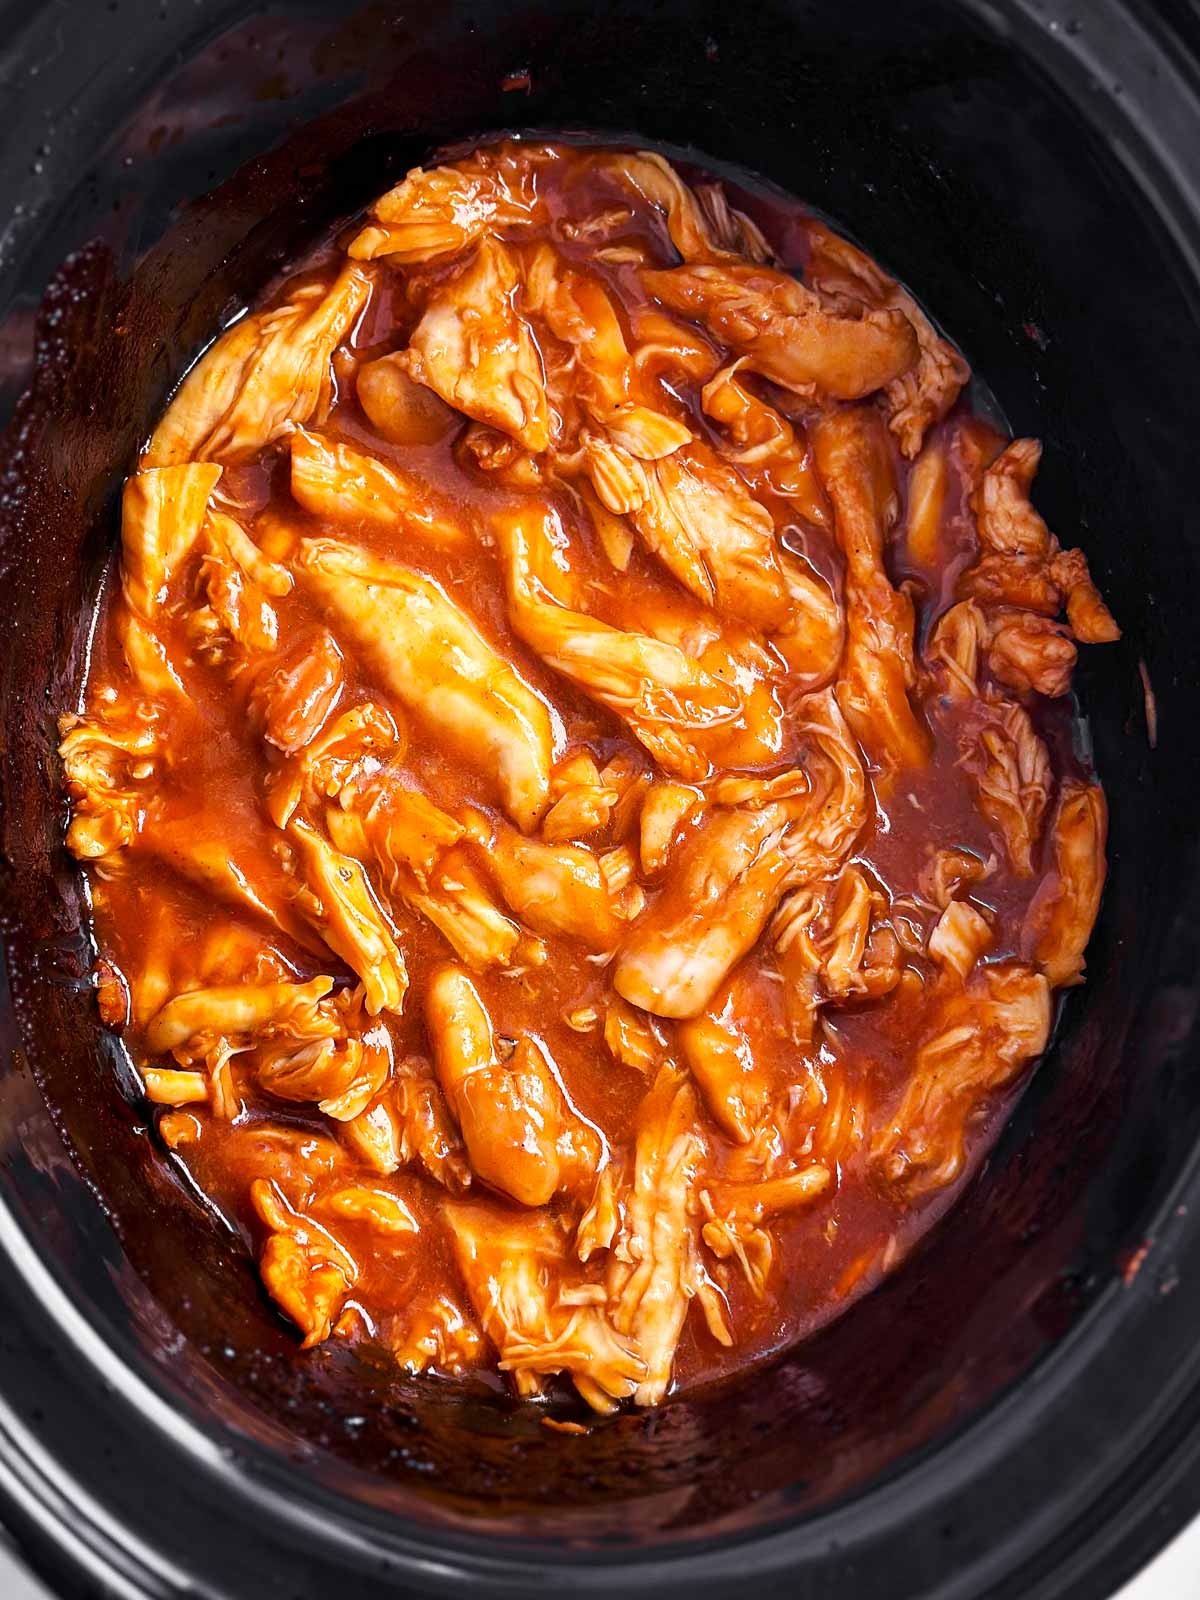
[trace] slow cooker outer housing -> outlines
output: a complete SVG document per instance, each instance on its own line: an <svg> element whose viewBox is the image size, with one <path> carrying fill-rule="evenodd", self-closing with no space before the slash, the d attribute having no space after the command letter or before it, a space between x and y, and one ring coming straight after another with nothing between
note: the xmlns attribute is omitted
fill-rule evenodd
<svg viewBox="0 0 1200 1600"><path fill-rule="evenodd" d="M4 720L0 894L7 986L0 1021L0 1514L62 1595L285 1597L543 1593L1070 1597L1106 1594L1195 1508L1200 1410L1200 1083L1196 1082L1197 512L1193 483L1200 410L1200 19L1193 8L1022 0L874 3L465 3L351 11L330 0L259 6L225 0L70 0L40 9L0 3L0 77L8 110L0 173L0 383L11 416L0 470L0 690ZM260 1296L251 1266L188 1200L154 1154L125 1067L96 1021L79 880L64 854L53 717L72 702L87 648L86 624L112 545L120 480L180 371L287 259L442 143L504 127L598 129L661 141L756 170L839 219L932 306L995 392L1015 428L1047 443L1037 499L1065 543L1082 542L1126 632L1120 647L1085 653L1079 687L1112 809L1111 878L1084 988L1069 998L1055 1044L986 1170L927 1245L887 1285L814 1340L743 1380L566 1438L494 1394L396 1379L336 1352L304 1360ZM1148 741L1142 671L1156 705L1157 748Z"/></svg>

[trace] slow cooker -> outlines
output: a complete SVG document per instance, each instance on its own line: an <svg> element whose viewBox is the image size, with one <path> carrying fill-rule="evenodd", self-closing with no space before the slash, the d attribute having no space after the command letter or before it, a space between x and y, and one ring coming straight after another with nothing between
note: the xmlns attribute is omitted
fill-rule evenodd
<svg viewBox="0 0 1200 1600"><path fill-rule="evenodd" d="M1200 9L1146 0L763 0L747 8L705 0L444 0L439 6L299 0L55 0L0 6L5 135L0 155L0 392L8 421L0 465L0 909L4 945L0 1089L0 1518L59 1595L261 1600L555 1594L1065 1600L1109 1594L1200 1505L1200 1039L1197 938L1200 771L1197 442L1200 413ZM65 854L54 716L73 702L114 537L121 479L180 372L289 259L440 146L500 130L589 132L666 145L733 177L747 168L837 218L933 309L991 389L1014 429L1047 442L1038 502L1066 543L1083 545L1125 631L1122 643L1080 666L1079 698L1112 809L1110 881L1083 986L1067 1002L1053 1044L985 1170L912 1260L838 1322L763 1368L574 1436L549 1432L517 1402L453 1384L403 1379L350 1354L303 1358L254 1285L252 1264L155 1155L132 1078L96 1016L81 880Z"/></svg>

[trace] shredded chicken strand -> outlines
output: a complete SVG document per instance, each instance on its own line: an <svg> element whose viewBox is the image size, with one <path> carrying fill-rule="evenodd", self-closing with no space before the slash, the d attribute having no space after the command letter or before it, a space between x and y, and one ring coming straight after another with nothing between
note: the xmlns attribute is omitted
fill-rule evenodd
<svg viewBox="0 0 1200 1600"><path fill-rule="evenodd" d="M530 326L517 305L522 280L515 252L495 239L483 238L465 270L431 297L411 338L404 360L405 371L417 382L432 388L448 405L507 434L535 454L546 449L551 436L542 360Z"/></svg>
<svg viewBox="0 0 1200 1600"><path fill-rule="evenodd" d="M911 460L918 455L927 431L948 413L970 376L970 369L960 353L941 336L914 300L866 255L819 222L810 229L811 254L807 276L815 289L834 308L840 310L850 301L876 310L885 309L902 314L915 332L918 351L916 362L882 386L889 428L896 437L903 455Z"/></svg>
<svg viewBox="0 0 1200 1600"><path fill-rule="evenodd" d="M980 560L963 577L960 588L986 602L1011 607L1009 625L1024 629L1026 639L1014 638L998 659L1009 668L1011 686L1049 694L1066 692L1061 688L1042 686L1024 662L1053 647L1061 664L1066 660L1065 647L1072 637L1082 643L1110 643L1120 638L1120 630L1091 579L1085 555L1079 548L1063 551L1029 497L1041 457L1041 444L1029 438L1012 441L982 473L972 498L980 548ZM1021 611L1054 617L1064 608L1070 628L1049 628L1034 616L1020 617ZM1052 666L1041 666L1041 671L1054 686L1061 681Z"/></svg>
<svg viewBox="0 0 1200 1600"><path fill-rule="evenodd" d="M1053 780L1048 751L1036 733L1028 713L1021 705L991 696L978 702L971 720L965 726L960 742L961 764L975 782L980 810L999 832L1015 873L1024 878L1032 876Z"/></svg>
<svg viewBox="0 0 1200 1600"><path fill-rule="evenodd" d="M884 544L897 512L895 481L887 442L876 412L860 408L843 410L822 419L813 432L817 467L833 507L836 535L847 564L846 648L839 674L838 699L860 743L885 771L925 765L929 754L929 738L908 697L916 678L913 650L914 614L910 597L892 586L884 566Z"/></svg>
<svg viewBox="0 0 1200 1600"><path fill-rule="evenodd" d="M919 1047L911 1080L889 1122L875 1134L870 1157L886 1180L913 1193L939 1188L953 1181L964 1170L967 1125L986 1108L988 1097L1004 1086L1045 1048L1051 1021L1050 989L1044 976L1016 963L983 966L964 989L958 984L947 993L938 1027Z"/></svg>
<svg viewBox="0 0 1200 1600"><path fill-rule="evenodd" d="M511 1373L519 1394L531 1397L542 1394L544 1377L563 1372L570 1374L585 1401L602 1414L616 1409L615 1402L635 1394L647 1368L633 1341L621 1335L603 1309L593 1304L572 1305L554 1288L565 1261L566 1241L549 1216L536 1214L516 1217L485 1205L454 1203L445 1208L459 1269L484 1332L497 1350L499 1369Z"/></svg>
<svg viewBox="0 0 1200 1600"><path fill-rule="evenodd" d="M555 150L544 147L523 147L519 158L502 151L482 150L462 162L430 169L415 168L372 207L372 219L349 244L348 255L355 260L389 259L393 265L409 265L455 254L497 229L535 222L541 214L535 184L539 165L558 158Z"/></svg>
<svg viewBox="0 0 1200 1600"><path fill-rule="evenodd" d="M335 349L348 337L369 301L372 285L369 270L350 262L326 292L320 285L304 285L286 302L272 311L252 314L236 324L206 351L185 379L152 438L140 464L147 468L169 467L183 462L247 460L291 427L324 420L333 395L331 362Z"/></svg>
<svg viewBox="0 0 1200 1600"><path fill-rule="evenodd" d="M699 1238L693 1189L705 1148L696 1130L694 1095L685 1078L665 1066L644 1100L639 1115L632 1184L625 1200L625 1213L619 1236L610 1254L607 1286L615 1331L631 1340L645 1368L634 1394L639 1404L655 1404L663 1398L670 1382L676 1348L690 1301L700 1290L704 1272L699 1256Z"/></svg>
<svg viewBox="0 0 1200 1600"><path fill-rule="evenodd" d="M859 315L830 313L815 293L784 272L759 264L703 264L642 272L642 280L650 294L669 309L696 320L745 359L748 368L804 397L826 396L840 400L859 400L899 378L913 366L918 354L917 333L903 311L856 308Z"/></svg>
<svg viewBox="0 0 1200 1600"><path fill-rule="evenodd" d="M387 689L415 715L451 736L466 756L494 766L506 805L520 826L531 829L545 807L554 742L550 716L545 703L489 645L466 614L437 585L411 569L376 560L363 551L326 539L304 540L298 557L302 578L321 599Z"/></svg>
<svg viewBox="0 0 1200 1600"><path fill-rule="evenodd" d="M1063 784L1051 831L1054 869L1041 886L1027 913L1024 941L1052 988L1082 982L1085 964L1084 953L1098 914L1106 873L1107 809L1103 791L1098 785Z"/></svg>
<svg viewBox="0 0 1200 1600"><path fill-rule="evenodd" d="M514 630L546 663L617 713L660 764L684 779L706 777L712 771L714 749L729 750L732 763L767 759L779 736L779 709L769 682L752 669L769 665L752 647L740 653L750 659L745 664L715 642L697 659L676 643L610 626L571 607L571 574L564 558L564 539L558 514L536 505L497 518L496 530L506 565L510 617Z"/></svg>

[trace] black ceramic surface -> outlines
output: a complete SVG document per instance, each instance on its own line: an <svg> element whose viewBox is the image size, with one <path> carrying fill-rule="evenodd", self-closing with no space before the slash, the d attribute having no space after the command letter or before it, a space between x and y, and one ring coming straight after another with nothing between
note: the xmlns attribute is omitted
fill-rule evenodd
<svg viewBox="0 0 1200 1600"><path fill-rule="evenodd" d="M8 988L0 1023L0 1513L61 1594L308 1600L319 1595L738 1594L869 1597L1098 1596L1108 1592L1194 1509L1200 1416L1200 1079L1196 1078L1197 508L1191 485L1200 405L1200 18L1189 3L1158 9L1106 0L725 5L714 0L344 6L325 0L259 6L235 0L65 0L36 9L0 1L0 70L6 126L0 174L0 383L12 414L0 469L0 699L4 720L0 897ZM94 1012L78 878L62 850L53 715L71 703L87 650L85 623L115 534L115 497L138 444L181 370L285 260L442 143L503 127L598 130L662 141L755 170L838 218L929 304L997 395L1014 428L1046 441L1038 502L1065 542L1083 544L1126 637L1081 663L1079 684L1112 810L1111 879L1083 990L1070 997L1056 1043L984 1174L915 1260L828 1331L751 1378L566 1438L492 1395L367 1371L339 1351L302 1358L229 1241L171 1185ZM1143 669L1157 704L1157 749L1147 739Z"/></svg>

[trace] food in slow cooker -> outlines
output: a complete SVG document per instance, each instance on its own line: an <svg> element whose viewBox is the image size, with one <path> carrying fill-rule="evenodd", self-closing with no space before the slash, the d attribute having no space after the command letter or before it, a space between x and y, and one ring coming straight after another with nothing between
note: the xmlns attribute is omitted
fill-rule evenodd
<svg viewBox="0 0 1200 1600"><path fill-rule="evenodd" d="M1105 801L1076 733L1069 693L1077 646L1119 636L1078 548L1063 548L1030 501L1040 445L1005 438L967 404L968 366L897 282L812 214L760 205L761 226L714 182L688 183L658 154L509 141L409 176L219 338L185 378L124 488L120 563L100 612L81 711L61 719L71 851L88 865L103 1019L123 1032L165 1148L255 1253L266 1290L304 1343L371 1340L411 1373L505 1374L522 1397L570 1384L599 1413L730 1371L825 1321L899 1262L980 1160L1050 1033L1055 989L1079 982L1105 876Z"/></svg>

